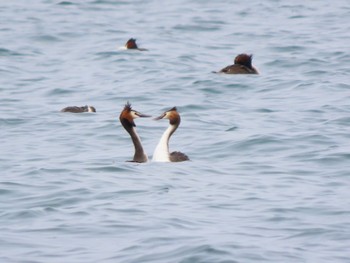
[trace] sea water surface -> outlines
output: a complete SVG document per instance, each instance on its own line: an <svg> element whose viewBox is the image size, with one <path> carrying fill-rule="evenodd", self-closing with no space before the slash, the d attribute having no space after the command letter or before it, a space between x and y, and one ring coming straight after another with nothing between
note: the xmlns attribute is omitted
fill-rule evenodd
<svg viewBox="0 0 350 263"><path fill-rule="evenodd" d="M194 0L185 1L39 0L0 1L0 262L77 262L166 263L300 262L350 262L350 19L350 6L348 0L330 1L284 1L280 0L224 1ZM183 120L170 141L170 149L185 152L192 161L180 163L131 163L133 148L130 138L119 122L119 114L128 100L137 111L156 117L176 105ZM155 146L169 122L140 118L135 121L145 149L151 159ZM232 63L238 53L253 54L253 63L261 75L225 75L212 73ZM65 106L94 105L96 113L73 114L59 112ZM136 38L140 47L150 49L146 52L120 50L130 37Z"/></svg>

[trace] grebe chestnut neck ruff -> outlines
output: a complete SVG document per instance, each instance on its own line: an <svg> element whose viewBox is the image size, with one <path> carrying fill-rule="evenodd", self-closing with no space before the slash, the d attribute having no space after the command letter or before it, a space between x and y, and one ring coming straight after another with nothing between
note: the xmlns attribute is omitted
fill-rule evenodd
<svg viewBox="0 0 350 263"><path fill-rule="evenodd" d="M176 107L173 108L165 112L160 116L154 119L156 120L165 119L169 119L169 125L163 134L154 152L153 156L152 161L159 162L180 162L189 160L188 156L183 153L175 151L176 152L169 153L169 140L172 135L180 125L181 119Z"/></svg>
<svg viewBox="0 0 350 263"><path fill-rule="evenodd" d="M144 151L141 142L140 138L137 133L136 130L136 125L134 121L134 119L138 118L139 117L151 117L148 115L146 115L138 112L132 109L131 105L128 101L127 103L119 116L119 119L121 123L124 128L129 134L132 140L134 147L135 151L133 159L131 162L135 162L142 163L149 161L147 155Z"/></svg>

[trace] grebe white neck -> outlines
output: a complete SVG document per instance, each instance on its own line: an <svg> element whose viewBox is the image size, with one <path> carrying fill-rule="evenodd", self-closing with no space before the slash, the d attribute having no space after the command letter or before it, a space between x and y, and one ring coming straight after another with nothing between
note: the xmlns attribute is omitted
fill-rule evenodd
<svg viewBox="0 0 350 263"><path fill-rule="evenodd" d="M163 134L156 148L155 149L153 156L152 161L159 162L170 162L169 145L169 139L171 135L174 131L174 126L170 124Z"/></svg>

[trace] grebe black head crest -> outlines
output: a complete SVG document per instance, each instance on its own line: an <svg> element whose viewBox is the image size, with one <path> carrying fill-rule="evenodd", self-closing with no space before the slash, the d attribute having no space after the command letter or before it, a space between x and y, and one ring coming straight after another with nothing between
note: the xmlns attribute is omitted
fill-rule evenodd
<svg viewBox="0 0 350 263"><path fill-rule="evenodd" d="M130 103L129 102L129 101L125 104L124 109L125 110L129 112L132 110L132 107Z"/></svg>
<svg viewBox="0 0 350 263"><path fill-rule="evenodd" d="M136 127L136 125L134 121L132 121L136 118L141 117L151 117L148 115L146 115L136 111L132 109L132 107L130 103L128 101L127 103L124 107L123 111L121 113L119 118L122 124Z"/></svg>
<svg viewBox="0 0 350 263"><path fill-rule="evenodd" d="M252 59L253 55L251 54L252 55L244 54L240 54L235 57L234 64L242 65L247 67L251 69L252 69Z"/></svg>

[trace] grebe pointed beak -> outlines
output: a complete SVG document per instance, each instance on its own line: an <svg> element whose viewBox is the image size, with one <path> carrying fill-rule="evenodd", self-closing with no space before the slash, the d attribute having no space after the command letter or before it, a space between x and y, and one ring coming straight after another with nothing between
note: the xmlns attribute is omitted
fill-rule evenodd
<svg viewBox="0 0 350 263"><path fill-rule="evenodd" d="M166 115L166 113L163 113L163 114L153 119L154 120L158 120L163 119Z"/></svg>
<svg viewBox="0 0 350 263"><path fill-rule="evenodd" d="M152 117L152 116L144 114L137 112L138 113L134 113L139 117Z"/></svg>

